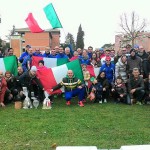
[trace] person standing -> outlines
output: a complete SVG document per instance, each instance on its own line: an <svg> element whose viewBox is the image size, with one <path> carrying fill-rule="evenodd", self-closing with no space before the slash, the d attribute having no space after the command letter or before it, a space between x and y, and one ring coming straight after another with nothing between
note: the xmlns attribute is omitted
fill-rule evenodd
<svg viewBox="0 0 150 150"><path fill-rule="evenodd" d="M33 53L33 49L31 48L29 48L28 52L28 56L25 56L27 57L23 60L22 67L24 72L30 70L31 66Z"/></svg>
<svg viewBox="0 0 150 150"><path fill-rule="evenodd" d="M23 61L28 55L29 48L31 48L31 45L26 45L26 49L25 52L23 52L19 58L19 62L22 63Z"/></svg>
<svg viewBox="0 0 150 150"><path fill-rule="evenodd" d="M131 49L130 52L130 56L127 60L127 71L129 76L132 75L133 68L138 68L141 75L142 74L143 74L142 62L141 58L136 55L136 53L135 49Z"/></svg>

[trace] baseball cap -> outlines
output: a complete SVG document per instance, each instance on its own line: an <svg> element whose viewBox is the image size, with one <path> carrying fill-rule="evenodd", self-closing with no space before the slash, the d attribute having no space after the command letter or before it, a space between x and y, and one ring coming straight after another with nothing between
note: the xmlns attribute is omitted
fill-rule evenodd
<svg viewBox="0 0 150 150"><path fill-rule="evenodd" d="M105 60L108 61L109 60L110 62L111 58L110 56L106 56Z"/></svg>

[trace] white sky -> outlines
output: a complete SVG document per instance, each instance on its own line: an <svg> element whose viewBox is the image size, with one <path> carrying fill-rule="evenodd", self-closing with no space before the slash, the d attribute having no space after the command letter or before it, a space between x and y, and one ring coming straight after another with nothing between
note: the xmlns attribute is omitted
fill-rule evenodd
<svg viewBox="0 0 150 150"><path fill-rule="evenodd" d="M52 3L63 26L63 31L61 28L61 42L64 42L65 35L69 32L74 36L75 42L77 34L79 25L82 24L82 28L85 33L84 41L86 49L90 45L96 48L100 47L107 43L115 43L115 35L119 30L119 25L120 21L119 18L122 13L127 13L130 15L131 12L134 11L138 14L141 19L145 18L149 22L150 16L149 0L143 0L145 1L139 0L0 0L0 14L2 19L2 23L0 25L0 37L5 40L5 35L8 35L14 24L16 28L22 28L27 27L25 20L27 17L29 12L32 12L34 17L42 29L46 29L51 28L51 26L45 16L43 9L47 4ZM149 23L147 29L149 30Z"/></svg>

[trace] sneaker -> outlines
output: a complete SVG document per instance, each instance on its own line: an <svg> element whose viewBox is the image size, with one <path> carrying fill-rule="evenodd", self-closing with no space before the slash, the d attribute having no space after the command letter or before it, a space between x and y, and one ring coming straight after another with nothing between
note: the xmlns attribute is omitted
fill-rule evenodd
<svg viewBox="0 0 150 150"><path fill-rule="evenodd" d="M69 106L71 103L70 101L67 101L66 104L67 105Z"/></svg>
<svg viewBox="0 0 150 150"><path fill-rule="evenodd" d="M81 107L84 107L84 105L82 101L81 101L79 103L78 101L78 105Z"/></svg>
<svg viewBox="0 0 150 150"><path fill-rule="evenodd" d="M142 103L138 101L138 102L135 103L138 105L142 105Z"/></svg>
<svg viewBox="0 0 150 150"><path fill-rule="evenodd" d="M0 106L5 107L5 105L2 101L0 104Z"/></svg>
<svg viewBox="0 0 150 150"><path fill-rule="evenodd" d="M107 103L107 101L108 100L104 99L104 103Z"/></svg>
<svg viewBox="0 0 150 150"><path fill-rule="evenodd" d="M134 101L134 99L131 99L131 105L133 105Z"/></svg>
<svg viewBox="0 0 150 150"><path fill-rule="evenodd" d="M102 104L102 100L100 100L99 103Z"/></svg>

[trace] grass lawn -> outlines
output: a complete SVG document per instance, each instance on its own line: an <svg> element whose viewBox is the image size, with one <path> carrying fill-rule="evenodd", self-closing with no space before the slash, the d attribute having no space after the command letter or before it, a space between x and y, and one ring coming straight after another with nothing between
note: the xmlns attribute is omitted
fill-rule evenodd
<svg viewBox="0 0 150 150"><path fill-rule="evenodd" d="M119 148L123 145L144 144L150 144L150 105L145 105L141 106L137 105L130 106L130 105L108 103L106 104L102 104L87 102L84 107L77 106L77 100L73 98L72 103L69 107L65 105L65 100L61 98L56 98L58 99L54 99L54 103L51 110L42 110L42 104L37 109L23 110L25 109L15 110L13 104L6 106L6 108L0 108L0 150L48 150L52 149L52 145L55 143L59 146L97 146L97 148Z"/></svg>

